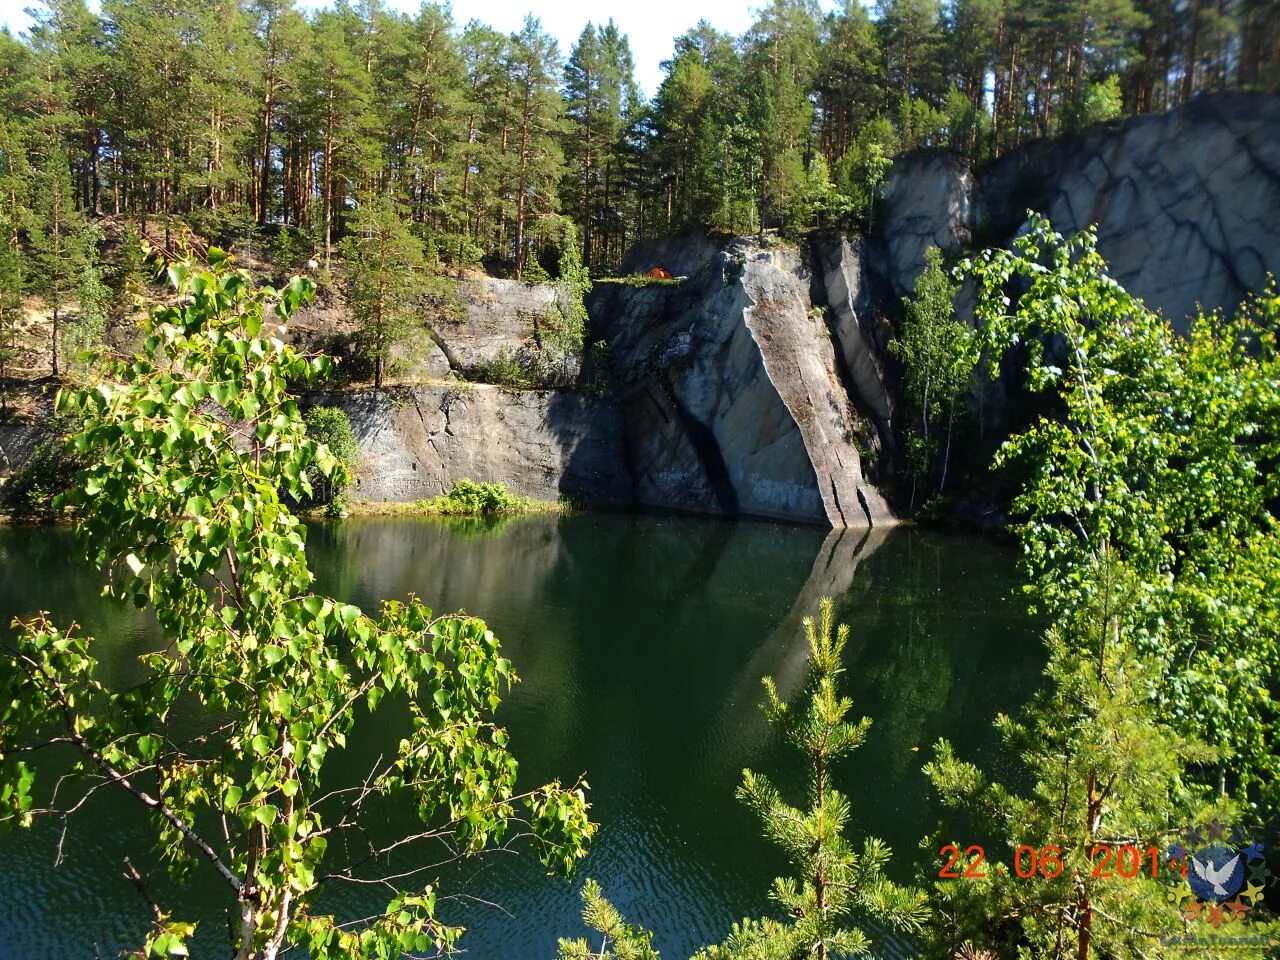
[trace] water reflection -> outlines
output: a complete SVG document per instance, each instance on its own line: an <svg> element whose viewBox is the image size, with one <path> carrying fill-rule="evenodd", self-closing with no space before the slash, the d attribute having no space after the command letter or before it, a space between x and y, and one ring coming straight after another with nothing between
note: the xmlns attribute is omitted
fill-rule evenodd
<svg viewBox="0 0 1280 960"><path fill-rule="evenodd" d="M825 533L812 528L652 517L535 517L486 529L429 519L363 520L311 528L309 550L323 590L367 607L414 591L437 608L474 611L488 619L524 679L501 708L526 785L587 772L601 833L585 868L630 917L653 928L665 957L680 957L723 935L735 918L768 910L767 884L783 865L732 795L745 765L768 771L798 786L799 768L774 740L757 709L761 675L772 674L788 692L803 678L805 648L800 622L825 594L837 598L837 615L853 627L846 677L858 711L876 719L868 743L838 772L863 828L889 840L898 852L894 874L909 877L920 840L939 816L926 794L917 747L946 734L971 756L992 751L991 717L1020 703L1036 678L1040 655L1033 631L1009 595L1013 557L985 543L932 537L909 531ZM142 905L119 873L120 857L146 834L135 812L118 798L104 801L70 836L69 864L51 869L57 831L0 834L0 957L108 956L134 942L144 920ZM576 887L546 878L530 856L496 856L441 872L445 885L503 905L458 898L444 908L471 928L464 944L475 957L552 957L557 936L580 933ZM100 601L96 575L66 564L69 542L64 530L0 528L0 618L44 607L81 621L100 638L103 665L122 681L156 638L144 617ZM357 776L380 751L394 748L396 729L364 728L341 761L347 776ZM208 911L216 887L195 883L177 905L206 913L202 946L217 955L221 917ZM325 893L328 904L355 917L377 905L377 893L348 885ZM390 830L404 812L388 811Z"/></svg>

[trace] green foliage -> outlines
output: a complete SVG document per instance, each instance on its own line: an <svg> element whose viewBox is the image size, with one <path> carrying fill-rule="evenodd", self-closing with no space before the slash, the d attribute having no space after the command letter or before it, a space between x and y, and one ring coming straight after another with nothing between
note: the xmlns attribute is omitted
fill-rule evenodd
<svg viewBox="0 0 1280 960"><path fill-rule="evenodd" d="M301 267L310 257L312 248L309 238L297 230L283 224L270 243L271 260L278 269L287 273Z"/></svg>
<svg viewBox="0 0 1280 960"><path fill-rule="evenodd" d="M1166 664L1159 701L1164 718L1191 737L1223 746L1239 786L1257 790L1274 805L1280 758L1273 749L1277 711L1271 696L1280 666L1280 626L1274 601L1280 581L1280 547L1274 510L1280 490L1275 472L1266 466L1280 453L1280 362L1277 351L1280 305L1274 286L1250 300L1230 319L1212 314L1198 317L1185 337L1127 293L1107 274L1092 231L1064 239L1035 217L1014 252L989 252L967 265L982 286L979 314L988 351L994 356L1014 342L1026 344L1030 388L1052 393L1063 406L1062 418L1043 419L1005 445L998 462L1026 465L1032 480L1014 502L1039 605L1055 620L1094 600L1091 589L1063 571L1087 569L1111 551L1144 583L1154 624L1134 637L1141 650ZM1030 286L1012 311L1004 302L1004 288L1012 277L1024 277ZM1042 336L1062 342L1060 355L1047 351Z"/></svg>
<svg viewBox="0 0 1280 960"><path fill-rule="evenodd" d="M227 203L216 209L201 209L190 212L182 219L196 235L229 250L248 261L264 258L271 250L271 244L264 239L264 231L252 214L251 210L243 203Z"/></svg>
<svg viewBox="0 0 1280 960"><path fill-rule="evenodd" d="M782 701L772 678L765 678L765 716L790 744L804 755L810 770L806 810L787 803L770 780L747 769L737 795L760 815L765 835L783 848L796 876L776 879L771 895L787 917L786 922L744 921L723 945L706 950L707 960L752 955L786 957L855 955L869 950L872 941L855 923L858 917L869 916L900 932L917 932L925 914L923 893L891 883L883 873L891 852L883 841L868 837L858 850L844 834L853 811L847 798L830 784L832 764L864 743L871 719L848 720L853 701L839 694L837 686L849 629L844 625L833 631L832 601L824 598L816 621L810 616L804 623L809 652L808 673L803 693L795 706Z"/></svg>
<svg viewBox="0 0 1280 960"><path fill-rule="evenodd" d="M989 153L992 128L991 119L981 103L976 104L956 86L952 86L945 99L942 109L946 116L945 122L947 145L952 149L977 161Z"/></svg>
<svg viewBox="0 0 1280 960"><path fill-rule="evenodd" d="M373 380L375 368L374 359L366 344L366 339L360 331L332 333L321 338L317 343L318 350L330 358L331 364L324 377L323 386L328 389L348 387L355 384L364 384Z"/></svg>
<svg viewBox="0 0 1280 960"><path fill-rule="evenodd" d="M642 288L652 286L678 286L681 282L678 278L650 277L644 274L631 274L623 276L599 278L594 281L595 284L610 284L621 285L636 288Z"/></svg>
<svg viewBox="0 0 1280 960"><path fill-rule="evenodd" d="M1123 106L1119 78L1113 73L1100 82L1088 84L1081 99L1079 110L1079 124L1083 126L1114 119L1123 115Z"/></svg>
<svg viewBox="0 0 1280 960"><path fill-rule="evenodd" d="M611 20L606 26L586 24L564 67L565 116L569 123L564 139L565 175L561 191L565 210L580 227L582 238L582 261L589 266L621 259L625 237L614 214L618 174L625 161L625 128L632 116L639 111L632 56L628 39Z"/></svg>
<svg viewBox="0 0 1280 960"><path fill-rule="evenodd" d="M111 300L111 292L103 280L104 271L92 257L86 257L78 279L76 291L77 313L68 317L63 330L63 353L73 360L99 345L105 332ZM100 242L101 232L91 227L87 233L87 241L95 250Z"/></svg>
<svg viewBox="0 0 1280 960"><path fill-rule="evenodd" d="M892 157L897 148L898 137L888 119L880 118L864 126L836 164L835 187L845 201L848 214L854 222L871 226L874 208L892 165Z"/></svg>
<svg viewBox="0 0 1280 960"><path fill-rule="evenodd" d="M951 283L942 266L941 250L933 246L926 251L926 266L915 282L915 297L903 299L905 315L900 336L889 344L890 353L902 360L909 416L905 425L908 467L913 483L912 503L919 483L929 484L938 471L938 492L945 489L952 434L958 409L962 410L971 374L978 361L977 339L972 328L954 318L953 298L959 287ZM938 436L945 429L945 440Z"/></svg>
<svg viewBox="0 0 1280 960"><path fill-rule="evenodd" d="M38 12L29 35L0 39L0 202L9 218L45 220L48 174L67 165L69 197L80 211L192 226L201 237L260 260L267 247L285 271L314 250L327 271L366 197L389 192L402 199L413 232L442 268L486 267L522 278L537 274L535 226L559 211L577 226L583 262L596 273L616 267L633 241L694 226L740 232L870 221L883 160L917 146L948 146L979 160L1114 114L1163 110L1222 87L1267 89L1277 77L1280 22L1266 2L1087 0L881 0L876 5L769 0L737 38L700 23L673 40L658 88L647 101L635 81L631 45L616 23L588 22L566 53L533 17L508 34L474 21L460 23L447 5L427 4L407 15L374 3L302 10L286 0L238 0L211 7L186 0L116 0L102 7L61 0Z"/></svg>
<svg viewBox="0 0 1280 960"><path fill-rule="evenodd" d="M1177 957L1159 938L1181 927L1183 917L1170 885L1182 882L1175 868L1165 867L1159 876L1095 876L1096 845L1164 848L1183 825L1209 819L1183 775L1188 765L1210 761L1213 752L1158 721L1160 661L1138 650L1132 639L1148 620L1140 582L1112 556L1087 569L1062 568L1060 576L1076 578L1093 589L1093 602L1053 625L1047 635L1049 659L1043 686L1017 719L1002 717L997 722L1007 750L1018 757L1035 782L1029 791L990 781L974 766L959 759L948 741L940 741L925 771L943 802L961 809L988 834L1000 838L1002 850L990 852L983 879L942 880L935 882L930 938L939 955L949 957L966 941L991 950L999 957L1029 950L1030 955L1058 960L1091 955ZM1030 863L1024 846L1034 850L1045 871L1027 881L1012 870L997 871L993 864ZM934 851L957 838L938 836Z"/></svg>
<svg viewBox="0 0 1280 960"><path fill-rule="evenodd" d="M563 235L557 284L564 301L562 312L565 318L566 332L565 350L580 356L586 327L589 321L584 301L593 286L588 269L584 264L578 248L577 231L571 222L566 222Z"/></svg>
<svg viewBox="0 0 1280 960"><path fill-rule="evenodd" d="M549 282L551 279L550 275L542 265L540 260L535 256L529 258L524 267L522 275L522 280L532 284L540 284Z"/></svg>
<svg viewBox="0 0 1280 960"><path fill-rule="evenodd" d="M1029 885L991 873L983 883L939 883L934 943L947 956L965 940L1003 955L1018 949L1039 957L1180 956L1179 948L1159 939L1180 923L1169 879L1095 877L1091 865L1096 843L1163 847L1166 836L1212 811L1230 820L1276 805L1276 689L1280 545L1273 509L1278 493L1269 465L1280 451L1279 300L1273 287L1247 303L1234 320L1202 315L1184 339L1108 276L1091 230L1065 239L1035 214L1013 251L990 250L960 266L979 282L981 335L995 374L1001 356L1016 344L1023 350L1030 389L1051 393L1058 411L1005 442L998 463L1020 466L1023 484L1013 503L1029 576L1028 591L1049 622L1047 684L1018 720L1001 719L1001 730L1033 776L1034 785L1023 793L991 782L941 741L927 770L944 801L966 806L1015 850L1020 844L1045 847L1066 867L1062 875ZM1015 304L1005 291L1021 287Z"/></svg>
<svg viewBox="0 0 1280 960"><path fill-rule="evenodd" d="M45 308L50 312L50 370L56 376L61 374L63 365L64 311L85 283L87 271L94 269L100 232L88 223L76 206L70 180L68 160L65 152L58 150L49 158L48 165L37 180L36 202L27 219L31 263L28 271L32 288L43 299ZM101 296L94 294L92 313L99 313ZM90 285L95 289L100 286L100 281ZM90 317L90 326L96 321Z"/></svg>
<svg viewBox="0 0 1280 960"><path fill-rule="evenodd" d="M586 939L569 940L562 937L558 942L560 959L565 960L659 960L659 956L652 946L652 933L628 924L614 906L603 897L600 887L593 879L586 879L581 893L584 904L582 916L585 925L602 936L599 952L594 952Z"/></svg>
<svg viewBox="0 0 1280 960"><path fill-rule="evenodd" d="M368 827L386 825L385 801L416 810L422 833L388 840L394 846L436 840L454 857L475 853L508 836L522 804L540 856L550 869L572 866L593 833L581 784L515 793L516 763L491 715L514 676L491 631L475 617L438 615L416 599L387 602L376 616L313 593L304 550L305 529L279 499L309 496L311 469L336 480L344 469L324 446L311 437L285 383L312 381L325 372L327 358L301 356L274 335L276 329L315 289L299 278L280 291L258 290L214 248L207 268L185 261L168 268L178 299L150 314L143 353L107 364L101 381L60 395L59 409L78 424L72 447L87 461L75 490L64 498L89 558L108 575L107 594L151 610L165 638L164 647L144 657L145 679L118 689L97 674L96 642L75 628L60 628L43 615L21 624L0 671L0 789L5 819L20 824L77 810L84 795L106 785L137 801L154 828L154 854L178 878L197 867L215 874L234 917L231 950L240 958L267 960L296 945L313 958L383 957L450 948L462 933L436 917L439 890L406 877L385 880L392 893L384 909L357 925L340 924L316 901L322 877L368 879L389 849ZM412 727L392 756L379 758L353 788L335 792L330 762L343 751L360 717L405 710ZM69 761L54 802L37 804L28 752L38 749L66 752ZM143 951L182 954L194 926L173 920L159 889L153 927ZM214 721L193 739L173 714L178 701Z"/></svg>
<svg viewBox="0 0 1280 960"><path fill-rule="evenodd" d="M6 240L14 235L4 218L0 216L0 419L6 414L8 409L8 386L5 382L12 374L12 365L17 353L17 339L18 327L23 317L24 259L16 243Z"/></svg>
<svg viewBox="0 0 1280 960"><path fill-rule="evenodd" d="M515 352L505 346L500 348L492 359L474 372L475 379L483 382L515 389L524 389L534 385L534 381L521 364Z"/></svg>
<svg viewBox="0 0 1280 960"><path fill-rule="evenodd" d="M838 683L849 630L844 624L833 630L833 601L822 599L817 621L810 616L803 621L810 655L804 689L793 705L782 700L773 678L765 678L764 716L786 741L804 755L808 768L807 807L790 805L768 778L746 769L736 795L759 815L765 835L784 849L795 875L775 879L771 895L784 919L748 919L735 924L726 940L697 953L698 960L791 960L863 955L871 949L871 938L856 924L868 915L895 932L917 934L928 916L922 891L892 883L883 873L892 853L884 842L872 836L856 848L845 833L853 812L848 798L831 786L832 765L864 743L871 719L848 720L853 701L839 694ZM649 935L625 924L593 883L584 890L584 920L610 943L620 942L616 957L653 957ZM585 941L560 941L561 960L615 956L603 949L592 955Z"/></svg>
<svg viewBox="0 0 1280 960"><path fill-rule="evenodd" d="M451 516L476 517L494 515L527 513L536 508L534 502L528 498L512 494L504 483L483 483L464 478L456 482L449 492L419 502L419 508L425 512Z"/></svg>
<svg viewBox="0 0 1280 960"><path fill-rule="evenodd" d="M896 121L896 127L901 148L908 150L941 145L948 120L947 115L926 100L914 98L904 92L899 100Z"/></svg>
<svg viewBox="0 0 1280 960"><path fill-rule="evenodd" d="M358 210L354 225L356 234L345 243L348 291L355 317L362 333L361 342L373 363L375 389L381 389L393 347L408 338L413 329L414 313L413 298L428 287L427 267L421 244L406 225L403 209L388 196L378 195L367 200Z"/></svg>
<svg viewBox="0 0 1280 960"><path fill-rule="evenodd" d="M305 503L309 506L324 506L326 517L339 518L345 515L347 506L347 491L360 463L359 449L348 415L338 407L318 406L308 410L304 417L307 435L313 440L324 446L341 466L343 470L326 474L314 466L309 472L308 478L313 494Z"/></svg>
<svg viewBox="0 0 1280 960"><path fill-rule="evenodd" d="M611 366L611 351L607 341L599 340L589 345L585 353L582 366L582 381L583 389L589 396L598 397L606 395L612 389Z"/></svg>
<svg viewBox="0 0 1280 960"><path fill-rule="evenodd" d="M121 233L118 248L116 266L108 273L110 293L109 316L118 321L131 316L138 308L140 298L150 277L148 263L149 249L136 229L128 224Z"/></svg>

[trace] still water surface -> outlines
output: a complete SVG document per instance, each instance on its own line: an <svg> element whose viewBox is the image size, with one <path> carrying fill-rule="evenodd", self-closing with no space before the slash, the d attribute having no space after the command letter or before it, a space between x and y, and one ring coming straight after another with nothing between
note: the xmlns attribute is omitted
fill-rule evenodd
<svg viewBox="0 0 1280 960"><path fill-rule="evenodd" d="M1021 704L1037 681L1042 654L1035 630L1014 593L1016 556L987 542L908 531L830 533L805 527L636 516L586 515L513 521L493 529L473 523L407 519L363 520L312 528L308 548L321 590L374 610L380 600L415 592L438 609L463 609L487 618L523 679L500 709L526 786L587 772L600 833L576 883L546 878L532 855L498 854L441 872L446 889L465 895L444 905L446 918L469 927L462 944L473 957L515 960L552 958L557 936L580 936L578 889L583 876L595 877L630 920L651 928L663 957L680 958L723 936L734 919L769 911L768 886L784 865L732 794L745 765L772 774L788 789L801 787L799 766L771 735L757 709L761 675L772 674L789 694L803 676L805 647L799 622L827 594L852 630L846 681L857 711L875 718L868 742L838 772L838 785L853 798L856 828L887 839L896 851L892 874L905 881L931 857L918 843L943 817L920 772L930 742L947 735L963 754L1001 772L992 718ZM62 865L53 867L60 833L53 824L0 834L0 960L110 957L138 943L146 909L120 872L121 857L145 844L145 824L126 798L102 798L68 830ZM0 528L0 622L42 608L79 621L98 639L103 678L121 683L137 673L137 655L155 644L155 632L143 616L100 600L97 574L70 564L72 537L63 529ZM177 917L203 916L196 956L221 957L221 891L199 873L174 906ZM397 741L395 730L369 730L348 746L351 775ZM347 918L367 915L381 904L367 886L328 893L328 905ZM906 956L910 949L885 938L880 954Z"/></svg>

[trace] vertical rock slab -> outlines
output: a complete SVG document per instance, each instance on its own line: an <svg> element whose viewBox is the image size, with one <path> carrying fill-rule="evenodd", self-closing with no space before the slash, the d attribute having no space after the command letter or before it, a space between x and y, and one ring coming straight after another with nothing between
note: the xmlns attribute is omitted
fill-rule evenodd
<svg viewBox="0 0 1280 960"><path fill-rule="evenodd" d="M976 217L978 185L974 174L960 157L948 153L930 151L915 154L895 163L883 197L883 215L878 231L882 237L884 267L882 271L893 294L900 297L911 294L915 278L924 268L926 250L933 245L951 251L969 244Z"/></svg>
<svg viewBox="0 0 1280 960"><path fill-rule="evenodd" d="M753 304L744 310L744 321L756 342L768 379L793 420L814 473L826 517L833 527L881 526L892 522L892 514L878 491L864 479L861 457L853 443L858 419L835 367L835 347L829 334L821 306L815 309L809 298L810 283L797 250L783 253L755 253L745 265L742 283Z"/></svg>
<svg viewBox="0 0 1280 960"><path fill-rule="evenodd" d="M861 242L840 236L816 237L812 242L812 256L815 273L812 297L824 301L828 309L831 328L843 361L845 374L858 406L874 419L883 450L890 452L895 448L892 431L893 399L886 380L884 358L891 329L876 322L867 291L868 279L866 275Z"/></svg>
<svg viewBox="0 0 1280 960"><path fill-rule="evenodd" d="M854 442L860 422L838 373L836 352L821 307L815 311L810 295L811 278L805 255L798 249L737 239L709 258L680 286L600 286L589 303L598 330L609 342L625 415L628 457L640 503L707 513L780 518L841 527L883 525L894 520L887 504L867 479Z"/></svg>

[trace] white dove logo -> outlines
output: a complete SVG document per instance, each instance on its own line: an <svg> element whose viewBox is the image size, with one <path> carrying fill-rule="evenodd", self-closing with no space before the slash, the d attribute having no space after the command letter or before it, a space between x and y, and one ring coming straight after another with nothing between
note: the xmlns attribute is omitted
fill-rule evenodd
<svg viewBox="0 0 1280 960"><path fill-rule="evenodd" d="M1203 861L1195 856L1191 857L1192 866L1197 876L1211 887L1215 896L1222 899L1228 898L1232 892L1228 890L1224 884L1230 883L1240 859L1240 854L1236 853L1234 857L1220 866L1215 867L1212 860Z"/></svg>

